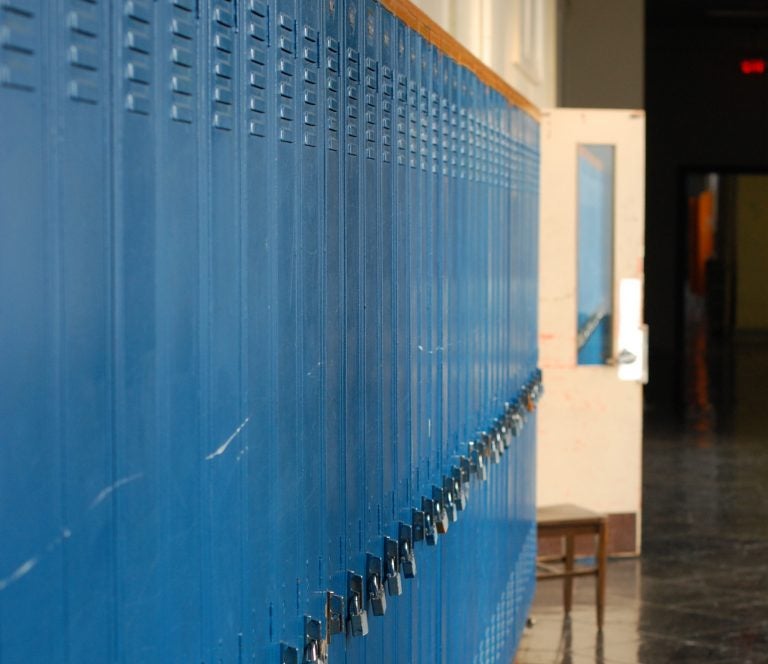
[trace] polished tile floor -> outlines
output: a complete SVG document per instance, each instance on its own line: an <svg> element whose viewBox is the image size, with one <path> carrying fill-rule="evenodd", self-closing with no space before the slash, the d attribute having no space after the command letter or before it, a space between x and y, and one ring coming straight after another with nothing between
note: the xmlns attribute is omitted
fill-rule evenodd
<svg viewBox="0 0 768 664"><path fill-rule="evenodd" d="M605 626L601 634L596 629L593 578L576 579L574 608L570 620L563 620L561 581L540 583L532 611L533 626L526 629L516 661L520 664L662 664L669 663L768 664L768 341L752 338L725 353L708 352L689 383L689 407L684 425L661 424L647 416L644 455L644 515L643 556L639 559L612 560L609 564Z"/></svg>

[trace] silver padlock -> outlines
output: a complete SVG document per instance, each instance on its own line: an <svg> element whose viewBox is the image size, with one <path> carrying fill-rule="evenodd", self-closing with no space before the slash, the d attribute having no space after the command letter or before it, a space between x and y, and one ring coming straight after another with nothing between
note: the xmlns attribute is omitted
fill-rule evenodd
<svg viewBox="0 0 768 664"><path fill-rule="evenodd" d="M509 438L509 433L504 420L502 419L498 422L497 432L497 436L499 444L499 448L502 456L506 450L509 446L510 439Z"/></svg>
<svg viewBox="0 0 768 664"><path fill-rule="evenodd" d="M425 515L424 517L425 523L424 534L426 543L430 546L435 546L437 543L437 531L432 518L432 514L425 511Z"/></svg>
<svg viewBox="0 0 768 664"><path fill-rule="evenodd" d="M488 447L490 454L490 460L495 464L499 464L501 455L498 446L498 442L495 431L491 431L491 432L488 436Z"/></svg>
<svg viewBox="0 0 768 664"><path fill-rule="evenodd" d="M438 534L446 534L449 527L449 519L443 490L437 486L433 486L432 491L433 515L433 520L437 530Z"/></svg>
<svg viewBox="0 0 768 664"><path fill-rule="evenodd" d="M412 536L409 535L408 539L414 542L422 541L424 539L425 523L425 518L424 511L413 508L412 511Z"/></svg>
<svg viewBox="0 0 768 664"><path fill-rule="evenodd" d="M521 432L523 428L523 418L520 413L517 407L513 412L511 416L511 430L513 436L518 436Z"/></svg>
<svg viewBox="0 0 768 664"><path fill-rule="evenodd" d="M369 628L368 625L367 612L361 607L359 597L355 595L350 599L349 618L349 633L354 637L367 636Z"/></svg>
<svg viewBox="0 0 768 664"><path fill-rule="evenodd" d="M478 478L482 481L487 481L487 471L482 454L477 454L476 460L477 470L477 474Z"/></svg>
<svg viewBox="0 0 768 664"><path fill-rule="evenodd" d="M305 615L305 630L303 660L303 664L326 664L327 660L327 643L324 637L322 622Z"/></svg>
<svg viewBox="0 0 768 664"><path fill-rule="evenodd" d="M405 578L414 578L417 573L416 559L410 542L408 539L401 538L400 545L400 567Z"/></svg>
<svg viewBox="0 0 768 664"><path fill-rule="evenodd" d="M457 520L457 511L455 503L451 497L449 500L446 500L445 512L449 523L455 523Z"/></svg>
<svg viewBox="0 0 768 664"><path fill-rule="evenodd" d="M368 591L370 606L374 616L384 616L387 608L387 601L385 591L378 574L374 573L368 578Z"/></svg>
<svg viewBox="0 0 768 664"><path fill-rule="evenodd" d="M400 557L399 553L400 549L398 541L388 537L384 537L384 567L385 585L390 596L397 596L402 594L402 579L400 571Z"/></svg>
<svg viewBox="0 0 768 664"><path fill-rule="evenodd" d="M320 660L320 656L319 649L317 641L312 640L306 647L305 645L303 664L317 664Z"/></svg>
<svg viewBox="0 0 768 664"><path fill-rule="evenodd" d="M461 487L464 509L466 509L470 492L470 485L471 469L472 465L469 457L463 456L460 459L460 467Z"/></svg>
<svg viewBox="0 0 768 664"><path fill-rule="evenodd" d="M457 511L463 511L466 506L464 493L462 485L461 474L461 469L458 467L454 467L452 471L452 476L451 480L453 488L454 503Z"/></svg>
<svg viewBox="0 0 768 664"><path fill-rule="evenodd" d="M349 571L348 578L348 617L347 621L349 634L354 637L363 637L367 635L369 630L367 612L364 607L363 602L363 580L361 576Z"/></svg>
<svg viewBox="0 0 768 664"><path fill-rule="evenodd" d="M386 585L389 596L400 596L402 593L402 579L398 567L396 558L390 557L388 554L387 559Z"/></svg>
<svg viewBox="0 0 768 664"><path fill-rule="evenodd" d="M445 507L448 519L452 523L457 522L457 511L456 498L457 494L454 485L454 480L450 477L444 477L444 485L443 494L445 503Z"/></svg>
<svg viewBox="0 0 768 664"><path fill-rule="evenodd" d="M472 479L473 476L477 478L478 472L477 460L478 456L476 443L471 441L468 445L467 463L466 466L469 472L469 479Z"/></svg>
<svg viewBox="0 0 768 664"><path fill-rule="evenodd" d="M532 396L531 392L530 387L526 389L524 400L523 398L523 402L526 412L530 413L534 411L536 407L536 403Z"/></svg>

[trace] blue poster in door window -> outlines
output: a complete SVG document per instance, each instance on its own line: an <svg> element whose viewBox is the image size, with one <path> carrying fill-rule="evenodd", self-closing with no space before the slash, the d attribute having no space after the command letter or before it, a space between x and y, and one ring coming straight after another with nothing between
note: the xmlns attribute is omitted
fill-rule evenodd
<svg viewBox="0 0 768 664"><path fill-rule="evenodd" d="M578 276L577 333L578 365L604 364L612 353L613 245L614 158L614 147L609 145L578 145Z"/></svg>

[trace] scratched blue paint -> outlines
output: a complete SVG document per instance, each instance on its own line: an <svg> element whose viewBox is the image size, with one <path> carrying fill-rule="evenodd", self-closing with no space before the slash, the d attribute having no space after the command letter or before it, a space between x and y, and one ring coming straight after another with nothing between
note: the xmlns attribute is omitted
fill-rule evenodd
<svg viewBox="0 0 768 664"><path fill-rule="evenodd" d="M303 650L305 615L325 620L327 590L347 597L347 571L364 574L366 554L383 555L383 536L395 538L422 502L505 411L505 403L525 404L537 377L538 124L372 0L172 0L162 1L8 0L0 4L0 288L0 419L4 433L0 483L0 656L2 662L279 662L280 643ZM534 588L535 412L522 430L483 482L472 477L468 505L434 547L416 543L417 577L403 580L403 595L389 597L386 616L375 617L367 598L369 636L334 635L328 648L329 662L510 662L522 630Z"/></svg>

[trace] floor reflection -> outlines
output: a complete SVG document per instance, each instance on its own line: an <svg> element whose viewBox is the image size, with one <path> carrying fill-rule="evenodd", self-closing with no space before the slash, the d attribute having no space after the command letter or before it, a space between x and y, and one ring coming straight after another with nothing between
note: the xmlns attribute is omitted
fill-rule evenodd
<svg viewBox="0 0 768 664"><path fill-rule="evenodd" d="M614 560L609 563L605 625L602 635L596 631L593 579L575 580L574 608L570 621L562 615L562 585L556 581L540 583L532 612L535 624L526 630L516 662L520 664L676 664L714 662L721 664L768 664L768 398L768 338L752 336L725 350L693 345L692 354L699 353L699 365L691 368L688 417L682 427L646 423L644 458L644 552L641 559Z"/></svg>

